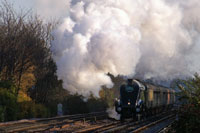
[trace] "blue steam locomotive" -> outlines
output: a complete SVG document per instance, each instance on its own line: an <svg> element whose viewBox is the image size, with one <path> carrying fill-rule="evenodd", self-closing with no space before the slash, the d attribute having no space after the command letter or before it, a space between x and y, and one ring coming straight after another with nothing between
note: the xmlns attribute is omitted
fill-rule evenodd
<svg viewBox="0 0 200 133"><path fill-rule="evenodd" d="M118 114L120 114L120 120L122 120L122 121L126 118L134 117L132 119L136 119L138 115L143 116L153 115L158 113L162 111L170 109L173 105L175 101L175 91L171 89L161 86L153 85L155 84L141 82L138 80L128 79L126 84L121 85L120 90L120 99L116 99L115 104L115 109Z"/></svg>

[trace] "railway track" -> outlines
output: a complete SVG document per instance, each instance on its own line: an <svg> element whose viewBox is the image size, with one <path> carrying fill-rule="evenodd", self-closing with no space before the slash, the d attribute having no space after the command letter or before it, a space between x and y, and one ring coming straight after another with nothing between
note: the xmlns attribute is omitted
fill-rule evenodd
<svg viewBox="0 0 200 133"><path fill-rule="evenodd" d="M146 132L150 133L155 132L159 132L162 127L162 126L166 126L167 123L164 121L169 121L167 120L173 121L174 119L174 114L168 113L164 113L151 117L147 118L149 119L138 121L134 121L130 119L122 123L118 121L119 122L111 122L111 123L106 125L106 126L99 127L95 129L90 130L82 130L83 132L87 131L88 132L103 132L101 133L107 132L105 133L114 132ZM149 130L154 126L160 125L159 124L161 123L166 123L161 126L161 127L157 126L159 127L159 129Z"/></svg>
<svg viewBox="0 0 200 133"><path fill-rule="evenodd" d="M147 129L151 129L151 127L160 123L166 120L171 119L173 119L171 118L175 116L174 115L169 113L164 113L162 114L157 115L155 116L147 118L149 119L139 121L135 121L129 120L121 124L117 124L113 127L111 127L105 130L97 130L97 132L143 132Z"/></svg>
<svg viewBox="0 0 200 133"><path fill-rule="evenodd" d="M152 122L148 122L144 124L138 125L139 126L129 131L135 133L137 133L141 132L146 133L153 133L151 132L155 133L158 133L162 127L160 127L162 123L163 124L164 124L165 127L168 122L169 121L173 121L175 117L174 114L172 114L167 116L154 121L154 119Z"/></svg>
<svg viewBox="0 0 200 133"><path fill-rule="evenodd" d="M40 132L49 130L57 128L63 128L64 126L68 126L78 122L84 123L88 121L92 121L95 122L95 121L107 118L107 113L105 112L97 112L93 113L83 114L70 115L58 117L48 118L41 119L35 120L30 120L14 122L2 123L0 125L0 132L23 132L21 131L28 132Z"/></svg>
<svg viewBox="0 0 200 133"><path fill-rule="evenodd" d="M109 119L106 112L95 112L97 113L81 114L75 115L71 115L59 117L50 118L35 120L23 121L19 122L15 122L3 124L0 124L0 132L42 132L47 131L54 132L52 131L65 132L92 132L96 133L103 132L101 133L108 132L144 132L148 133L155 132L159 132L171 122L174 120L175 116L173 113L169 112L162 113L155 116L149 117L140 121L134 121L131 119L127 119L122 124L120 121L112 120L114 119ZM157 127L155 126L159 127L159 129L154 128L152 127ZM163 124L160 126L156 126L160 124Z"/></svg>
<svg viewBox="0 0 200 133"><path fill-rule="evenodd" d="M151 117L147 118L149 119L138 121L134 121L131 119L126 120L124 123L122 123L119 121L111 121L108 123L96 124L93 126L80 129L72 131L75 132L91 132L96 133L103 132L101 133L118 132L148 132L146 133L158 132L161 130L162 126L166 126L167 123L165 121L169 120L173 121L174 117L174 114L170 113L164 113ZM151 127L156 126L163 122L166 123L159 127L158 125L159 129L149 130L154 128Z"/></svg>

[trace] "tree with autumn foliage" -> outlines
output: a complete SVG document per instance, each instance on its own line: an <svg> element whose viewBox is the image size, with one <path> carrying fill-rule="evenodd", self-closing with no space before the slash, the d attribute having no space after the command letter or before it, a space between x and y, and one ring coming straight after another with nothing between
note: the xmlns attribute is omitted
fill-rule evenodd
<svg viewBox="0 0 200 133"><path fill-rule="evenodd" d="M57 80L56 71L56 67L51 56L50 47L50 42L52 39L51 32L53 28L54 24L52 23L44 23L37 15L33 15L29 12L16 13L12 5L5 0L0 6L0 121L7 121L25 118L40 117L48 117L48 112L45 103L47 103L50 92L60 86L61 82ZM32 91L29 91L29 88L32 88Z"/></svg>

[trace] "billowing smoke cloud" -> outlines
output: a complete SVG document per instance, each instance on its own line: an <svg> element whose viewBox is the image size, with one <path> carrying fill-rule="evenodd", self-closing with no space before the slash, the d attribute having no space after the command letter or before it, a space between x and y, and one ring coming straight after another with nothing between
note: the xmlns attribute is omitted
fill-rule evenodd
<svg viewBox="0 0 200 133"><path fill-rule="evenodd" d="M200 10L200 2L196 0L115 0L74 0L70 2L69 8L66 8L67 17L63 19L63 23L53 33L55 39L52 44L53 55L57 65L58 69L57 71L58 77L64 81L63 86L71 92L88 96L91 92L97 96L102 84L108 87L112 86L111 80L106 74L109 72L115 75L136 76L145 79L152 78L165 80L180 77L185 77L193 75L195 72L199 72L200 65L197 58L200 57L200 40L199 36L200 26L200 18L198 14Z"/></svg>

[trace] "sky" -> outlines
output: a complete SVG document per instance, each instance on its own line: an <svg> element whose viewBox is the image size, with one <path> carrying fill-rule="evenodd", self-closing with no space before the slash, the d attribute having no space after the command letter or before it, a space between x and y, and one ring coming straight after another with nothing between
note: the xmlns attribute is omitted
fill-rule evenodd
<svg viewBox="0 0 200 133"><path fill-rule="evenodd" d="M57 19L62 19L62 18L67 16L68 14L66 9L68 6L68 0L59 0L59 2L56 0L5 0L9 3L12 4L15 10L15 11L20 13L21 11L25 12L31 10L33 14L36 14L41 18L46 21L56 18ZM1 5L4 0L0 0L0 5Z"/></svg>
<svg viewBox="0 0 200 133"><path fill-rule="evenodd" d="M34 7L34 0L7 0L9 4L10 3L13 4L14 8L18 11L20 11L22 9L23 10L27 10L35 8ZM5 0L0 0L2 2Z"/></svg>

